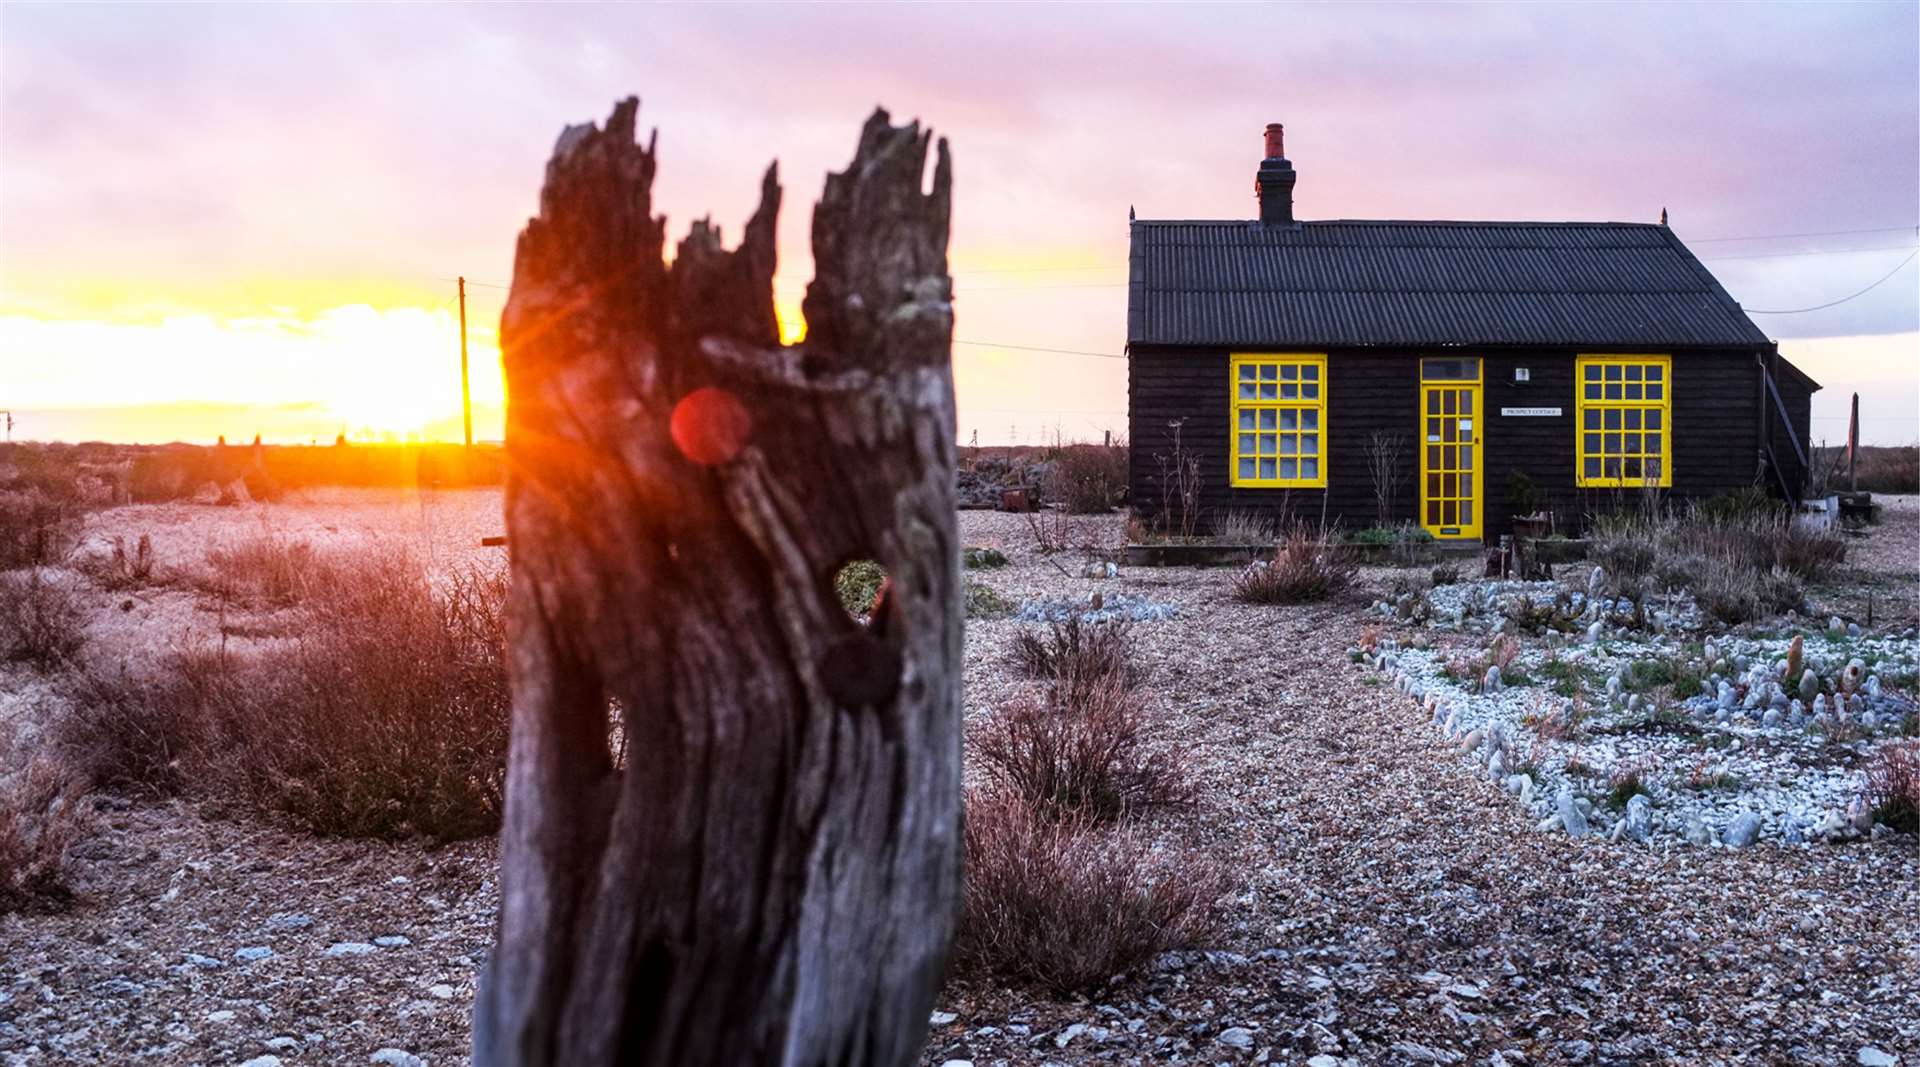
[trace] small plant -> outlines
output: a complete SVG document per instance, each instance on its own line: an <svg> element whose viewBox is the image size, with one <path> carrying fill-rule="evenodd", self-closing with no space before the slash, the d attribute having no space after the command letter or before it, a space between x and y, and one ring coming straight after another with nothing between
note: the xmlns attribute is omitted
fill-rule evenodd
<svg viewBox="0 0 1920 1067"><path fill-rule="evenodd" d="M1455 584L1459 582L1461 578L1460 568L1456 564L1448 563L1443 563L1432 568L1430 575L1431 584L1436 587Z"/></svg>
<svg viewBox="0 0 1920 1067"><path fill-rule="evenodd" d="M986 619L1004 618L1014 612L1015 606L995 590L984 583L969 580L964 583L963 589L965 616L969 618Z"/></svg>
<svg viewBox="0 0 1920 1067"><path fill-rule="evenodd" d="M1352 585L1358 569L1338 546L1317 541L1302 528L1295 528L1277 548L1273 560L1256 561L1240 574L1234 583L1233 596L1242 602L1260 604L1287 604L1321 601L1344 591Z"/></svg>
<svg viewBox="0 0 1920 1067"><path fill-rule="evenodd" d="M884 569L876 561L863 559L847 562L836 574L834 582L835 592L847 613L856 619L865 619L871 614L886 576Z"/></svg>
<svg viewBox="0 0 1920 1067"><path fill-rule="evenodd" d="M1898 831L1911 833L1920 832L1920 740L1907 739L1889 742L1880 748L1866 769L1866 800L1876 820Z"/></svg>
<svg viewBox="0 0 1920 1067"><path fill-rule="evenodd" d="M1069 615L1064 621L1050 623L1044 632L1026 627L1015 635L1011 649L1013 664L1026 677L1046 681L1069 693L1105 685L1110 678L1127 685L1137 684L1142 674L1133 663L1133 638L1129 624L1122 620L1087 622L1077 615Z"/></svg>
<svg viewBox="0 0 1920 1067"><path fill-rule="evenodd" d="M91 557L80 567L97 586L112 591L141 588L154 583L155 561L150 536L143 533L138 539L133 550L129 552L124 537L113 537L111 554Z"/></svg>
<svg viewBox="0 0 1920 1067"><path fill-rule="evenodd" d="M47 577L36 567L22 574L0 574L0 659L25 663L41 671L51 671L76 659L86 642L85 616L69 587Z"/></svg>
<svg viewBox="0 0 1920 1067"><path fill-rule="evenodd" d="M1650 794L1648 783L1655 768L1652 757L1649 755L1616 764L1608 775L1608 800L1615 808L1623 808L1634 795Z"/></svg>
<svg viewBox="0 0 1920 1067"><path fill-rule="evenodd" d="M1155 454L1159 475L1160 507L1158 517L1161 535L1167 539L1191 543L1200 515L1201 470L1199 458L1185 449L1183 442L1184 419L1170 421L1168 425L1171 435L1171 452Z"/></svg>
<svg viewBox="0 0 1920 1067"><path fill-rule="evenodd" d="M54 910L72 900L70 860L72 847L85 837L91 822L91 810L85 800L84 784L43 756L12 772L0 770L0 917L12 912Z"/></svg>
<svg viewBox="0 0 1920 1067"><path fill-rule="evenodd" d="M974 791L968 794L965 818L965 894L954 943L955 968L1066 994L1091 991L1169 951L1195 943L1213 928L1213 907L1227 886L1221 871L1196 852L1177 847L1159 847L1129 828L1100 829L1082 820L1045 818L1017 797Z"/></svg>
<svg viewBox="0 0 1920 1067"><path fill-rule="evenodd" d="M1366 449L1367 467L1372 486L1377 522L1382 528L1392 523L1394 499L1404 479L1407 459L1407 441L1404 435L1375 430L1370 435Z"/></svg>
<svg viewBox="0 0 1920 1067"><path fill-rule="evenodd" d="M1097 683L1074 690L1051 687L1040 696L1022 695L1000 706L980 727L972 744L987 778L1005 792L1023 797L1037 812L1058 817L1076 816L1098 821L1112 821L1153 807L1182 803L1191 797L1180 752L1153 730L1141 691L1111 674Z"/></svg>
<svg viewBox="0 0 1920 1067"><path fill-rule="evenodd" d="M996 568L1006 566L1009 562L1008 558L1000 549L993 547L966 547L962 553L962 565L968 569Z"/></svg>

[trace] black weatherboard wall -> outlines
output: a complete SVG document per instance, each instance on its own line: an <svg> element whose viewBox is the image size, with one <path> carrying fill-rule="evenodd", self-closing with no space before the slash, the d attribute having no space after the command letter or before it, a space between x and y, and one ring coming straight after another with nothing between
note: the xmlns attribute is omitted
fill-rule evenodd
<svg viewBox="0 0 1920 1067"><path fill-rule="evenodd" d="M1534 482L1541 504L1571 521L1634 499L1637 490L1579 488L1576 481L1574 349L1458 349L1445 352L1413 349L1328 349L1327 489L1249 489L1230 486L1228 348L1134 346L1130 366L1131 497L1137 514L1152 523L1163 505L1163 474L1173 466L1175 422L1180 424L1180 450L1200 463L1200 507L1204 524L1233 509L1319 523L1324 503L1328 521L1352 529L1377 522L1374 489L1365 454L1374 431L1399 436L1404 452L1389 522L1416 521L1419 358L1424 355L1477 355L1483 360L1483 497L1487 510L1486 537L1496 537L1509 523L1506 500L1509 475L1521 470ZM1759 366L1754 352L1738 349L1672 350L1672 499L1699 498L1756 484L1760 475ZM1810 394L1797 374L1775 378L1803 435ZM1502 416L1501 408L1561 408L1559 416ZM1775 414L1776 453L1792 447ZM1519 367L1528 369L1528 382L1514 381Z"/></svg>

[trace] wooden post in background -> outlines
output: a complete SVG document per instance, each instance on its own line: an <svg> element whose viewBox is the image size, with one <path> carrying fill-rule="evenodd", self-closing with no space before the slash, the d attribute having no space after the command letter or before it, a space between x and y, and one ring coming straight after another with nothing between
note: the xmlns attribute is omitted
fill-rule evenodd
<svg viewBox="0 0 1920 1067"><path fill-rule="evenodd" d="M506 514L513 578L509 609L513 726L501 851L501 918L474 1009L476 1065L903 1067L916 1059L943 974L959 896L962 646L948 238L951 164L941 141L929 193L922 186L931 134L872 115L846 172L830 175L814 212L806 342L783 348L772 298L779 185L770 167L739 247L726 250L716 227L697 220L667 269L664 224L650 202L657 155L634 141L637 100L624 100L605 124L564 130L547 166L539 213L521 233L501 335L508 389ZM851 619L832 588L841 565L873 558L889 576L868 624ZM609 746L615 728L624 733L624 767Z"/></svg>

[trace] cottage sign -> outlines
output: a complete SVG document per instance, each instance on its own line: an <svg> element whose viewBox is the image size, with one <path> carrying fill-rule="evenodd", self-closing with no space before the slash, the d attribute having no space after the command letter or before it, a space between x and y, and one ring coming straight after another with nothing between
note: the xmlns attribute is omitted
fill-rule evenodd
<svg viewBox="0 0 1920 1067"><path fill-rule="evenodd" d="M1501 407L1500 414L1504 417L1560 417L1563 413L1563 409L1559 407Z"/></svg>

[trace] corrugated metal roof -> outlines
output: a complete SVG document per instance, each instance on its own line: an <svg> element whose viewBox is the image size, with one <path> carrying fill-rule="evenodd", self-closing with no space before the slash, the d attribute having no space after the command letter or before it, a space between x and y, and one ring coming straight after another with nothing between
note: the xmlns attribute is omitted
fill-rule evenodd
<svg viewBox="0 0 1920 1067"><path fill-rule="evenodd" d="M1128 343L1273 346L1462 345L1683 346L1764 345L1768 340L1689 250L1665 227L1653 224L1366 221L1347 220L1273 225L1242 221L1136 221L1132 223Z"/></svg>

